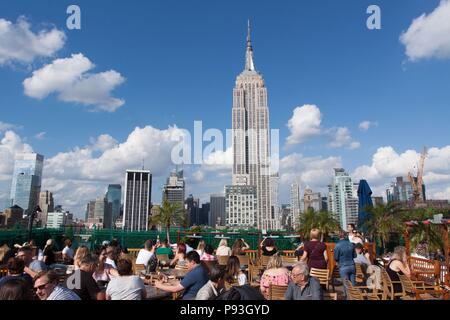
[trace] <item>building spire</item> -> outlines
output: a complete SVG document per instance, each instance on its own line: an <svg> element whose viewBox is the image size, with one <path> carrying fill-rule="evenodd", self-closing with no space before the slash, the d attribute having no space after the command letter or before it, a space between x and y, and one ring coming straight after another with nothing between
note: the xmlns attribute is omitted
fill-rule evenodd
<svg viewBox="0 0 450 320"><path fill-rule="evenodd" d="M248 71L255 71L255 69L253 59L253 50L251 40L251 29L250 20L248 20L248 29L247 42L246 57L246 61L245 70Z"/></svg>

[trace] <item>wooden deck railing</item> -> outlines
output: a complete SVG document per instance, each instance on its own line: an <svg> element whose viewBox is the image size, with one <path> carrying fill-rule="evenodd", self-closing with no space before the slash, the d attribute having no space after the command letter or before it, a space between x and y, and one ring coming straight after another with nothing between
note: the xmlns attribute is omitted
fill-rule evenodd
<svg viewBox="0 0 450 320"><path fill-rule="evenodd" d="M424 280L428 282L438 284L444 280L443 277L441 281L441 266L439 262L440 261L436 261L425 259L413 257L408 257L408 263L411 269L411 273L421 280Z"/></svg>

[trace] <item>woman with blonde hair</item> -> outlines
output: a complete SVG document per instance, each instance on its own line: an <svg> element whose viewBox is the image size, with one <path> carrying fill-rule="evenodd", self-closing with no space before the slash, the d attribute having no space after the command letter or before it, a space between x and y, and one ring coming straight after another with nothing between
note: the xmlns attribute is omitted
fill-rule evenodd
<svg viewBox="0 0 450 320"><path fill-rule="evenodd" d="M406 247L399 246L394 249L394 252L388 265L386 268L386 272L387 272L390 278L394 283L394 292L397 293L402 292L402 285L400 284L400 280L399 275L405 275L410 278L411 272L407 262Z"/></svg>
<svg viewBox="0 0 450 320"><path fill-rule="evenodd" d="M196 250L201 258L204 253L206 244L204 240L200 240L199 242Z"/></svg>
<svg viewBox="0 0 450 320"><path fill-rule="evenodd" d="M325 244L320 241L321 233L319 229L313 228L310 233L310 241L307 241L304 246L304 251L303 255L301 259L302 262L307 262L309 268L322 269L328 269L328 263L327 248Z"/></svg>
<svg viewBox="0 0 450 320"><path fill-rule="evenodd" d="M261 278L260 287L262 293L268 300L269 296L269 288L271 284L274 285L287 286L289 281L289 271L283 265L281 256L279 254L275 254L270 258L266 269Z"/></svg>
<svg viewBox="0 0 450 320"><path fill-rule="evenodd" d="M232 248L228 247L228 243L226 239L222 239L220 242L218 247L216 251L216 256L230 256L231 254L231 249Z"/></svg>
<svg viewBox="0 0 450 320"><path fill-rule="evenodd" d="M74 269L76 270L80 269L81 264L81 260L89 254L89 249L85 246L80 246L76 251L74 258Z"/></svg>

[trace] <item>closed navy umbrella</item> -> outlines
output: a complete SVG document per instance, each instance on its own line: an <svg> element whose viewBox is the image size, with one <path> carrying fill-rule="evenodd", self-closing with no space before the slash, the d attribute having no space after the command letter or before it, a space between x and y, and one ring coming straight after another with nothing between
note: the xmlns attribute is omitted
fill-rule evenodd
<svg viewBox="0 0 450 320"><path fill-rule="evenodd" d="M361 180L359 184L358 191L359 204L358 209L358 227L361 231L365 233L366 231L364 225L365 221L369 218L369 214L364 210L369 207L373 207L372 197L372 191L367 181L365 180Z"/></svg>

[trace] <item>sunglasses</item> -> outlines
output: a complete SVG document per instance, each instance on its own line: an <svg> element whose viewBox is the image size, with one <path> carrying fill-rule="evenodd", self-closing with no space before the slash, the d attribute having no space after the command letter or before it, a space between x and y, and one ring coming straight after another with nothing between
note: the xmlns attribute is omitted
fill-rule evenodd
<svg viewBox="0 0 450 320"><path fill-rule="evenodd" d="M45 289L48 284L49 283L46 283L39 286L35 287L34 286L34 291L40 291Z"/></svg>

